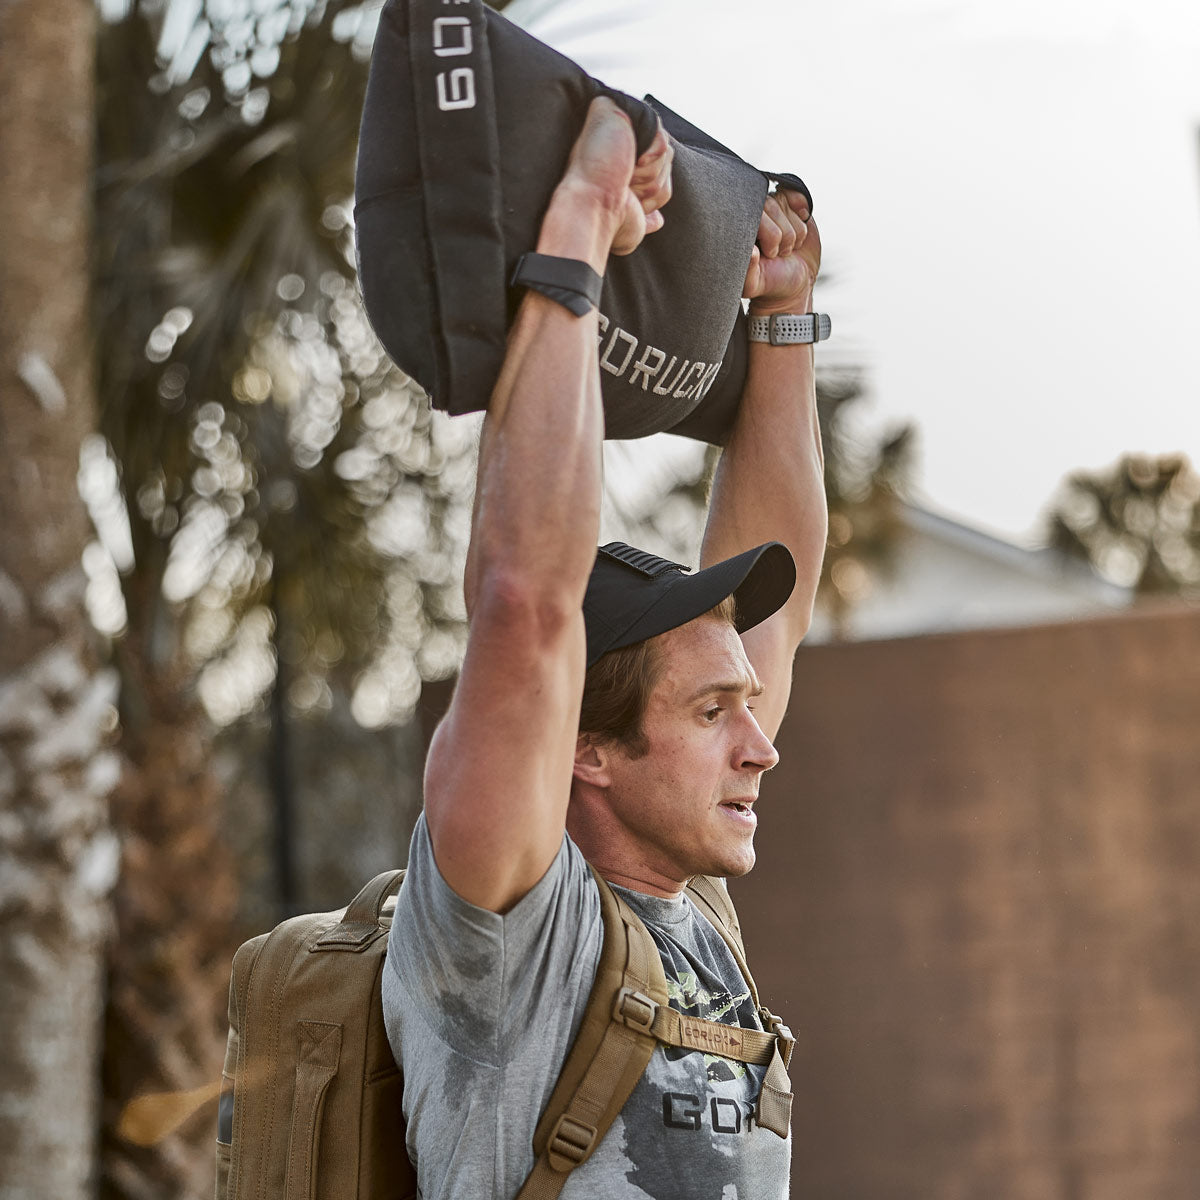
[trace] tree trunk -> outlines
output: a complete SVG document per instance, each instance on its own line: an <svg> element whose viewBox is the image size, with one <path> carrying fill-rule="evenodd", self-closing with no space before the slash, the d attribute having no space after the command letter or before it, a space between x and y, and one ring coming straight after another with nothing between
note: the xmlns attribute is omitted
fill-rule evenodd
<svg viewBox="0 0 1200 1200"><path fill-rule="evenodd" d="M224 1054L228 984L235 945L232 928L237 886L220 824L221 794L212 769L212 740L204 718L190 696L189 681L161 665L151 669L137 660L135 638L121 643L122 747L128 764L112 800L113 819L122 839L121 871L115 895L116 931L111 953L103 1067L104 1103L101 1126L101 1200L202 1200L212 1196L215 1164L216 1094Z"/></svg>
<svg viewBox="0 0 1200 1200"><path fill-rule="evenodd" d="M107 796L118 774L118 759L105 745L116 726L116 676L96 668L85 611L81 555L90 534L76 484L81 439L94 427L88 284L94 9L92 0L5 0L0 9L0 450L0 1030L0 1198L71 1200L90 1195L94 1186L104 946L110 922L108 898L119 856L108 822Z"/></svg>

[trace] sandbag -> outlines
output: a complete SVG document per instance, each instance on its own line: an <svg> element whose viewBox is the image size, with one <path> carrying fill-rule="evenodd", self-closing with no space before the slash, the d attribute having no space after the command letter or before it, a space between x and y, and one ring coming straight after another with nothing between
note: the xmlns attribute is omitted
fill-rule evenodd
<svg viewBox="0 0 1200 1200"><path fill-rule="evenodd" d="M724 440L737 408L745 376L746 336L740 296L770 179L810 194L798 177L763 173L651 97L641 101L609 87L477 0L389 0L381 14L364 106L357 168L355 213L358 265L367 314L390 357L427 390L435 406L455 414L485 409L503 360L506 334L522 292L508 285L518 257L535 246L541 220L594 96L608 95L631 116L640 154L650 145L660 119L675 142L672 198L664 209L665 225L630 255L610 257L600 305L600 363L607 438L635 438L667 429L718 444Z"/></svg>

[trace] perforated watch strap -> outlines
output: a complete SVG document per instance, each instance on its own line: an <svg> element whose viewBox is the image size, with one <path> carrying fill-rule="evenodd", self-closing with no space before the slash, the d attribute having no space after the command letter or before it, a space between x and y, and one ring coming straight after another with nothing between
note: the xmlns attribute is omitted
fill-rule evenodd
<svg viewBox="0 0 1200 1200"><path fill-rule="evenodd" d="M527 252L518 259L511 280L511 285L531 288L563 306L580 318L599 306L604 279L587 263L577 260L531 252Z"/></svg>
<svg viewBox="0 0 1200 1200"><path fill-rule="evenodd" d="M749 317L749 340L753 342L763 342L775 345L809 344L827 340L831 333L831 318L828 314L815 313L799 314L782 313Z"/></svg>

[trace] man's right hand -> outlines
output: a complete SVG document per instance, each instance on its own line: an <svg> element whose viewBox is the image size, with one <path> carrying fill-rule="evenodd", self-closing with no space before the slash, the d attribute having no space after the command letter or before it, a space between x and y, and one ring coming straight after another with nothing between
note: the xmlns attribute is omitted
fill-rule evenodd
<svg viewBox="0 0 1200 1200"><path fill-rule="evenodd" d="M555 200L595 203L607 216L611 234L610 252L624 255L634 251L646 235L663 227L662 207L670 199L673 148L660 122L655 138L645 153L635 160L636 144L632 125L627 115L611 100L599 96L591 103L583 128L572 149L568 166L555 194Z"/></svg>

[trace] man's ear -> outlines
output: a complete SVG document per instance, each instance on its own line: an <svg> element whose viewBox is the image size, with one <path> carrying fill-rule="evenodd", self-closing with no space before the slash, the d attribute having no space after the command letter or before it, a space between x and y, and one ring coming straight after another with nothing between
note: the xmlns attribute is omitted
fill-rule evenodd
<svg viewBox="0 0 1200 1200"><path fill-rule="evenodd" d="M597 741L591 734L583 733L578 736L574 760L573 775L578 782L601 788L609 786L611 779L609 769L609 752L604 743Z"/></svg>

